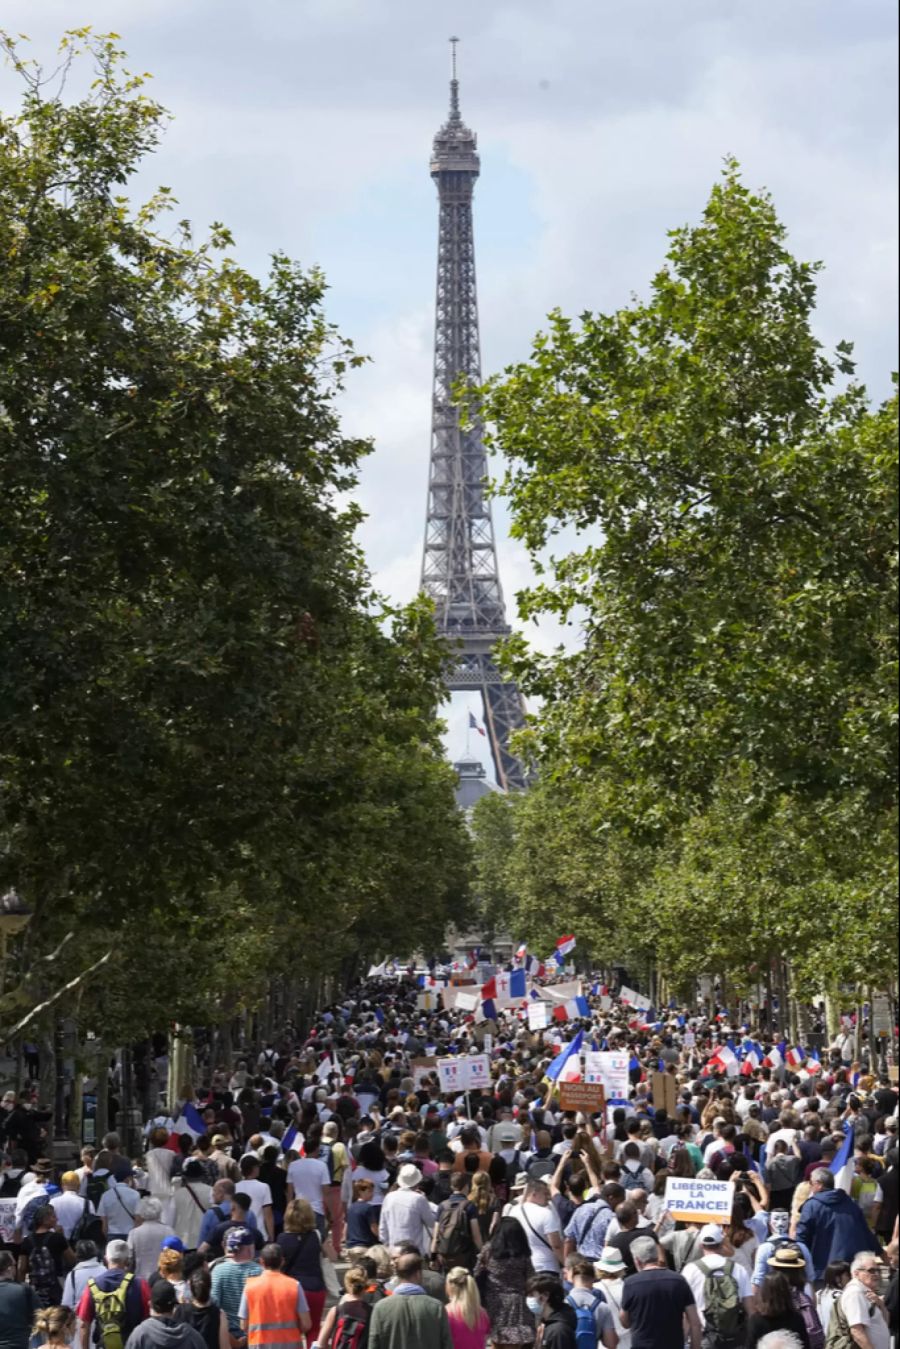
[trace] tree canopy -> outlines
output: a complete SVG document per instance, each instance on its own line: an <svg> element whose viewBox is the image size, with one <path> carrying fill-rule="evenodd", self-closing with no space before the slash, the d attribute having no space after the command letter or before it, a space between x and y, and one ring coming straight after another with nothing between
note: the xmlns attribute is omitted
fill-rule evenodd
<svg viewBox="0 0 900 1349"><path fill-rule="evenodd" d="M116 38L79 30L63 39L63 74L92 62L93 83L71 98L6 40L5 48L24 81L21 107L0 119L0 463L5 511L0 546L0 756L3 771L1 885L14 885L33 908L32 953L76 930L74 962L112 944L113 965L84 997L91 1014L144 1028L160 1000L160 975L167 970L164 1021L200 1015L216 998L254 1000L280 970L320 971L374 949L408 952L465 908L468 838L454 803L452 770L443 762L438 717L445 654L426 605L389 610L374 592L353 535L361 515L348 501L367 442L343 436L335 404L345 378L362 359L325 318L325 278L277 254L262 281L238 266L227 228L218 223L199 241L186 220L172 225L173 194L164 186L144 206L131 206L127 184L162 135L167 114L147 94L147 78L127 73Z"/></svg>
<svg viewBox="0 0 900 1349"><path fill-rule="evenodd" d="M698 224L672 230L666 264L653 279L649 297L611 314L553 315L526 359L487 383L481 408L505 464L500 487L511 499L514 535L526 543L542 576L519 600L522 619L548 613L581 626L578 647L541 657L518 636L506 645L508 670L544 705L526 740L540 773L543 842L534 853L535 800L516 802L513 860L524 915L564 896L570 923L603 914L599 945L646 951L685 971L700 958L743 982L751 965L788 951L807 988L842 979L878 982L896 969L891 930L897 778L897 398L874 409L853 377L852 345L842 341L830 357L814 336L813 321L818 265L795 260L769 194L749 190L729 161ZM544 553L565 529L575 545L547 563Z"/></svg>

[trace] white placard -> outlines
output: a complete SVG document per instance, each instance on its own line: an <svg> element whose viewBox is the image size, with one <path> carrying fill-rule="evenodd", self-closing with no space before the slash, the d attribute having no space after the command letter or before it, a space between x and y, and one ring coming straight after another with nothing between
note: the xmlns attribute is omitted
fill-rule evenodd
<svg viewBox="0 0 900 1349"><path fill-rule="evenodd" d="M684 1030L682 1037L682 1043L684 1048L689 1049L694 1049L696 1042L696 1033L692 1030Z"/></svg>
<svg viewBox="0 0 900 1349"><path fill-rule="evenodd" d="M652 1005L650 998L640 994L633 990L627 987L623 987L620 991L619 997L622 1002L625 1002L639 1010L648 1010Z"/></svg>
<svg viewBox="0 0 900 1349"><path fill-rule="evenodd" d="M15 1228L16 1196L0 1198L0 1240L8 1244L12 1244Z"/></svg>
<svg viewBox="0 0 900 1349"><path fill-rule="evenodd" d="M492 1054L493 1046L493 1035L489 1032L483 1036L483 1045L484 1053L489 1056Z"/></svg>
<svg viewBox="0 0 900 1349"><path fill-rule="evenodd" d="M665 1201L666 1210L674 1219L689 1222L710 1223L721 1222L726 1224L730 1221L734 1196L734 1187L731 1181L701 1180L694 1178L669 1177L666 1182Z"/></svg>
<svg viewBox="0 0 900 1349"><path fill-rule="evenodd" d="M608 995L601 995L599 1002L601 1012L606 1012L610 1010L612 1006L612 998Z"/></svg>
<svg viewBox="0 0 900 1349"><path fill-rule="evenodd" d="M533 1031L539 1031L547 1027L549 1023L549 1006L545 1001L533 1002L528 1005L527 1012L529 1029Z"/></svg>
<svg viewBox="0 0 900 1349"><path fill-rule="evenodd" d="M457 992L455 1002L456 1009L466 1011L474 1011L479 1004L480 1000L479 995L472 993Z"/></svg>
<svg viewBox="0 0 900 1349"><path fill-rule="evenodd" d="M589 1083L603 1083L607 1101L627 1100L630 1092L630 1079L629 1074L630 1054L611 1051L590 1051L585 1054L585 1081Z"/></svg>
<svg viewBox="0 0 900 1349"><path fill-rule="evenodd" d="M482 1088L490 1083L490 1064L487 1055L481 1054L439 1060L437 1065L441 1090L446 1093L465 1091Z"/></svg>

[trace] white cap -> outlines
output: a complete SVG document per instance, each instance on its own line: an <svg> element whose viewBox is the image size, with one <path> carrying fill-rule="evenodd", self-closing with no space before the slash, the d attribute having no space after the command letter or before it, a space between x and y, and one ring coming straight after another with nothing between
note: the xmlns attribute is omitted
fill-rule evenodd
<svg viewBox="0 0 900 1349"><path fill-rule="evenodd" d="M700 1244L704 1246L718 1246L724 1242L724 1233L721 1227L715 1224L708 1224L702 1227L699 1237Z"/></svg>

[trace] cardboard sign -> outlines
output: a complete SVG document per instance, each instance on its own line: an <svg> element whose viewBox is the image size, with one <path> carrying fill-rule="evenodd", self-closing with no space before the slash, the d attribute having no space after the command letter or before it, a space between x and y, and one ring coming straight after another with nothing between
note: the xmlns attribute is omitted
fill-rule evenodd
<svg viewBox="0 0 900 1349"><path fill-rule="evenodd" d="M599 1052L592 1051L585 1054L585 1083L602 1083L607 1100L627 1100L630 1092L630 1079L629 1074L630 1054L608 1051Z"/></svg>
<svg viewBox="0 0 900 1349"><path fill-rule="evenodd" d="M696 1042L696 1033L692 1030L684 1030L682 1037L682 1044L685 1049L694 1049Z"/></svg>
<svg viewBox="0 0 900 1349"><path fill-rule="evenodd" d="M437 1010L438 1006L438 995L437 991L430 990L421 992L417 996L417 1010L422 1011L429 1012Z"/></svg>
<svg viewBox="0 0 900 1349"><path fill-rule="evenodd" d="M655 1071L651 1076L651 1092L653 1103L655 1108L663 1107L670 1118L674 1118L677 1105L677 1087L675 1078L664 1072Z"/></svg>
<svg viewBox="0 0 900 1349"><path fill-rule="evenodd" d="M893 1034L893 1014L890 996L883 994L877 994L872 997L871 1020L872 1035L876 1038L882 1037L891 1038Z"/></svg>
<svg viewBox="0 0 900 1349"><path fill-rule="evenodd" d="M734 1197L734 1187L731 1181L714 1181L675 1177L669 1177L666 1182L665 1203L667 1214L675 1220L696 1223L729 1223Z"/></svg>
<svg viewBox="0 0 900 1349"><path fill-rule="evenodd" d="M427 1057L425 1058L416 1058L411 1060L410 1065L415 1087L419 1088L430 1074L433 1074L437 1066L437 1057Z"/></svg>
<svg viewBox="0 0 900 1349"><path fill-rule="evenodd" d="M462 1011L474 1011L479 1004L480 1000L477 994L471 993L457 993L455 1000L456 1009Z"/></svg>
<svg viewBox="0 0 900 1349"><path fill-rule="evenodd" d="M12 1244L15 1225L16 1197L0 1198L0 1240L8 1244Z"/></svg>
<svg viewBox="0 0 900 1349"><path fill-rule="evenodd" d="M605 1106L605 1095L602 1083L574 1082L564 1082L560 1084L559 1093L560 1108L564 1111L579 1111L586 1115L601 1113Z"/></svg>
<svg viewBox="0 0 900 1349"><path fill-rule="evenodd" d="M530 1003L527 1010L528 1022L529 1029L533 1031L539 1031L547 1027L549 1023L549 1007L545 1001Z"/></svg>
<svg viewBox="0 0 900 1349"><path fill-rule="evenodd" d="M445 1093L461 1092L482 1088L490 1083L490 1065L487 1055L471 1055L463 1057L439 1059L437 1065L441 1089Z"/></svg>

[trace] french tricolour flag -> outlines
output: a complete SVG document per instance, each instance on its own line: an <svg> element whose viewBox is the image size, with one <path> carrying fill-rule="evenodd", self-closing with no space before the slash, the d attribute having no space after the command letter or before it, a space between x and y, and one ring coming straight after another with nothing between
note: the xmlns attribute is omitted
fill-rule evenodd
<svg viewBox="0 0 900 1349"><path fill-rule="evenodd" d="M763 1060L763 1066L773 1069L777 1069L782 1067L784 1063L784 1041L777 1046L773 1046L768 1052Z"/></svg>
<svg viewBox="0 0 900 1349"><path fill-rule="evenodd" d="M853 1148L854 1142L854 1132L849 1123L844 1122L845 1137L841 1146L830 1165L829 1169L835 1177L835 1188L850 1193L854 1176Z"/></svg>
<svg viewBox="0 0 900 1349"><path fill-rule="evenodd" d="M816 1075L822 1071L822 1064L818 1052L813 1049L808 1056L806 1062L806 1070L811 1075Z"/></svg>
<svg viewBox="0 0 900 1349"><path fill-rule="evenodd" d="M525 960L527 953L527 943L522 943L517 949L515 953L515 960Z"/></svg>
<svg viewBox="0 0 900 1349"><path fill-rule="evenodd" d="M582 996L578 996L553 1009L553 1019L560 1020L576 1019L580 1017L589 1017L590 1009L587 999Z"/></svg>
<svg viewBox="0 0 900 1349"><path fill-rule="evenodd" d="M716 1053L709 1061L709 1067L718 1068L723 1071L729 1076L737 1076L739 1071L739 1061L735 1052L726 1045L718 1049Z"/></svg>
<svg viewBox="0 0 900 1349"><path fill-rule="evenodd" d="M741 1074L745 1076L749 1076L761 1065L761 1057L754 1047L746 1051L743 1060L741 1067Z"/></svg>
<svg viewBox="0 0 900 1349"><path fill-rule="evenodd" d="M794 1068L798 1068L804 1064L806 1060L806 1055L802 1048L798 1047L792 1047L786 1054L786 1061L788 1065Z"/></svg>
<svg viewBox="0 0 900 1349"><path fill-rule="evenodd" d="M575 949L576 943L576 938L572 935L560 937L556 944L556 954L564 956L568 954Z"/></svg>
<svg viewBox="0 0 900 1349"><path fill-rule="evenodd" d="M178 1118L174 1123L174 1132L178 1134L188 1134L195 1138L205 1133L206 1129L201 1116L193 1104L186 1102L182 1108Z"/></svg>

